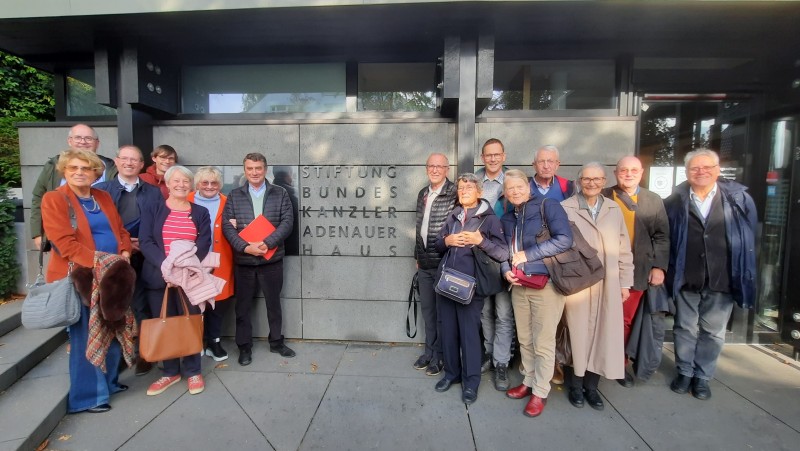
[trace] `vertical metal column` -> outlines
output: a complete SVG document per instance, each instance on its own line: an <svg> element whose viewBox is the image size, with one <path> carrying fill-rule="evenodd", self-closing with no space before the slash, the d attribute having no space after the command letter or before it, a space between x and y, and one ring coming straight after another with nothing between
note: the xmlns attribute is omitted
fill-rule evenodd
<svg viewBox="0 0 800 451"><path fill-rule="evenodd" d="M457 117L457 128L456 145L458 165L457 173L474 172L475 134L475 126L477 67L477 41L474 37L466 39L462 37L460 47L459 70L460 74L459 81L459 97Z"/></svg>

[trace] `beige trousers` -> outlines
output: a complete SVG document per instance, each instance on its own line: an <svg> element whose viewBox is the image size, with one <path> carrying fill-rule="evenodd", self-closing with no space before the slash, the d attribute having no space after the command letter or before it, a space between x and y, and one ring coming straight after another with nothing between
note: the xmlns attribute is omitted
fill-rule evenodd
<svg viewBox="0 0 800 451"><path fill-rule="evenodd" d="M561 318L565 302L565 297L554 290L552 283L548 282L544 288L539 290L515 285L512 290L512 299L522 364L521 370L524 376L523 384L532 388L533 394L541 398L546 398L551 388L550 381L553 375L555 360L555 338L557 326Z"/></svg>

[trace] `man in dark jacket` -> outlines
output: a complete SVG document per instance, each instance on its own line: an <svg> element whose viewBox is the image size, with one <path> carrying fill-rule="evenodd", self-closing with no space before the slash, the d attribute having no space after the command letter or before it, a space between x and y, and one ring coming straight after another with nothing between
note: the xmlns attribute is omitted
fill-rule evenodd
<svg viewBox="0 0 800 451"><path fill-rule="evenodd" d="M259 286L265 298L268 318L270 351L285 357L295 357L295 352L285 345L282 330L282 314L280 298L283 282L283 272L284 242L291 233L293 226L293 212L290 198L285 189L266 181L267 160L261 153L251 153L246 155L243 162L247 184L231 191L224 209L222 225L224 235L234 250L236 299L236 343L239 349L239 365L246 366L252 362L252 332L251 313L253 301ZM240 237L239 233L262 214L276 229L272 232L259 241L249 242ZM267 260L264 255L274 248L274 254Z"/></svg>
<svg viewBox="0 0 800 451"><path fill-rule="evenodd" d="M654 193L639 186L643 173L643 168L640 160L634 156L627 156L620 159L614 171L617 182L615 186L604 190L603 194L612 199L620 206L630 238L634 259L634 285L631 289L629 298L623 303L624 341L626 348L630 338L631 325L643 295L649 286L657 286L663 283L669 260L669 224L662 199ZM633 375L626 371L625 378L617 381L625 387L632 387L634 383Z"/></svg>
<svg viewBox="0 0 800 451"><path fill-rule="evenodd" d="M29 221L31 236L37 249L41 247L42 224L41 219L41 201L44 194L57 188L64 183L64 176L55 169L60 155L56 155L48 160L44 165L32 191L31 210L31 216ZM90 126L83 124L78 124L70 128L67 140L67 144L70 149L85 149L96 153L100 143L96 131ZM98 155L105 167L103 175L96 180L95 184L110 180L118 173L113 160L102 155Z"/></svg>
<svg viewBox="0 0 800 451"><path fill-rule="evenodd" d="M436 249L436 237L456 203L457 193L455 184L448 179L449 159L442 153L432 153L427 160L426 167L429 184L419 192L416 209L416 240L414 254L418 271L419 295L425 328L425 351L413 364L414 368L426 371L426 375L437 375L442 371L443 365L442 350L437 328L436 295L434 289L438 267L442 256Z"/></svg>
<svg viewBox="0 0 800 451"><path fill-rule="evenodd" d="M137 277L132 303L134 314L138 325L144 319L152 318L152 314L144 295L144 285L141 275L143 263L143 256L139 249L139 242L138 238L142 212L147 210L147 206L162 203L163 199L159 189L140 180L138 175L144 164L143 154L138 147L131 145L123 145L117 152L117 156L114 161L118 172L117 176L109 180L96 184L96 188L109 192L122 219L125 229L130 233L133 250L130 260L131 264L136 271ZM141 358L137 360L135 375L141 375L147 374L153 365Z"/></svg>
<svg viewBox="0 0 800 451"><path fill-rule="evenodd" d="M752 308L754 303L756 271L754 231L757 225L757 214L753 200L742 184L720 178L719 156L714 152L704 148L687 153L685 160L687 181L676 187L673 193L665 202L670 225L670 254L666 285L676 304L675 324L673 328L677 374L670 387L675 393L684 394L691 390L694 397L705 400L711 397L709 381L713 376L724 342L727 324L735 301L741 308Z"/></svg>

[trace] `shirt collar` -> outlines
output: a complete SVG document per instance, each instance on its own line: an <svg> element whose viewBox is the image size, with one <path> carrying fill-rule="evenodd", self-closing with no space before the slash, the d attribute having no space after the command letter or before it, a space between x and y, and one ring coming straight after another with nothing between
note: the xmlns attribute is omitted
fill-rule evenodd
<svg viewBox="0 0 800 451"><path fill-rule="evenodd" d="M718 186L716 182L715 183L711 190L703 201L700 201L699 196L697 196L691 186L689 187L690 195L691 199L697 202L703 202L707 200L711 199L715 196L718 189Z"/></svg>
<svg viewBox="0 0 800 451"><path fill-rule="evenodd" d="M489 181L496 181L501 184L505 183L504 182L504 172L501 170L497 176L493 179L489 178L488 174L484 169L484 175L483 180L484 182Z"/></svg>
<svg viewBox="0 0 800 451"><path fill-rule="evenodd" d="M119 182L122 186L125 191L130 192L131 192L137 188L140 183L140 181L138 177L137 176L136 182L132 183L132 184L125 181L118 175L118 180Z"/></svg>

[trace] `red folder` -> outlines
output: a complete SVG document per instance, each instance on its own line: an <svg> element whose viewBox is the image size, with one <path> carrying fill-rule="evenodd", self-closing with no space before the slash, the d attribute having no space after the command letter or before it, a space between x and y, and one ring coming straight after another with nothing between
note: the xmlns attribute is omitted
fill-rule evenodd
<svg viewBox="0 0 800 451"><path fill-rule="evenodd" d="M262 215L259 216L240 232L239 231L239 236L247 242L261 242L276 230L275 226L265 217ZM268 260L273 256L277 249L277 247L268 249L264 256L264 258Z"/></svg>

